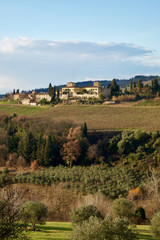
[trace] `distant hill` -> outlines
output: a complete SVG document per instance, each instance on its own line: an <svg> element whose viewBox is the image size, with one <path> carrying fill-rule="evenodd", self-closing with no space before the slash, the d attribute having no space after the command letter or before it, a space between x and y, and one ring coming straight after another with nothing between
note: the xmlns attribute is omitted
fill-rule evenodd
<svg viewBox="0 0 160 240"><path fill-rule="evenodd" d="M121 87L125 87L125 86L129 85L129 84L131 80L137 83L140 78L143 81L148 81L154 79L156 77L160 77L157 75L152 75L148 76L140 75L136 75L135 77L128 79L116 79L117 84ZM90 80L88 81L76 82L76 86L79 87L93 86L93 82L98 81L96 80ZM100 84L103 86L109 87L108 86L111 82L111 80L97 80L102 83ZM42 92L48 92L48 88L35 88L37 89L33 89L37 91L37 93ZM65 86L66 86L66 84L64 85L59 85L55 86L58 87L60 89ZM34 90L31 90L27 92L31 92Z"/></svg>

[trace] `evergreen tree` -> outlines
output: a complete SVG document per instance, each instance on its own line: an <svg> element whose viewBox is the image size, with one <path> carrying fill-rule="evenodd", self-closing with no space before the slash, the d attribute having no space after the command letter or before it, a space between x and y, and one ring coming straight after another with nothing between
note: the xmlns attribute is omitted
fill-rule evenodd
<svg viewBox="0 0 160 240"><path fill-rule="evenodd" d="M56 98L56 87L54 87L56 86L52 87L52 94L51 99L51 103L54 103Z"/></svg>
<svg viewBox="0 0 160 240"><path fill-rule="evenodd" d="M51 136L49 135L46 141L46 143L44 153L44 165L49 166L51 162L51 160L53 156L53 141Z"/></svg>
<svg viewBox="0 0 160 240"><path fill-rule="evenodd" d="M133 86L135 89L136 85L136 82L133 82Z"/></svg>
<svg viewBox="0 0 160 240"><path fill-rule="evenodd" d="M86 121L82 126L81 128L82 132L81 134L82 138L86 138L85 137L87 138L87 126Z"/></svg>
<svg viewBox="0 0 160 240"><path fill-rule="evenodd" d="M52 97L52 84L50 82L49 86L48 91L49 96Z"/></svg>
<svg viewBox="0 0 160 240"><path fill-rule="evenodd" d="M13 94L15 94L15 89L13 89Z"/></svg>
<svg viewBox="0 0 160 240"><path fill-rule="evenodd" d="M129 85L130 91L131 92L132 92L133 86L133 81L131 80Z"/></svg>
<svg viewBox="0 0 160 240"><path fill-rule="evenodd" d="M46 141L43 137L41 132L39 136L38 135L37 143L37 147L36 158L38 162L39 165L43 165L44 156L44 152Z"/></svg>
<svg viewBox="0 0 160 240"><path fill-rule="evenodd" d="M19 89L17 89L16 93L20 94L19 93Z"/></svg>
<svg viewBox="0 0 160 240"><path fill-rule="evenodd" d="M159 89L159 85L158 80L156 77L155 79L153 79L151 83L152 83L152 91L153 93L157 93Z"/></svg>
<svg viewBox="0 0 160 240"><path fill-rule="evenodd" d="M51 83L49 84L48 93L51 98L51 103L54 103L56 98L56 87L54 86L52 87Z"/></svg>
<svg viewBox="0 0 160 240"><path fill-rule="evenodd" d="M9 136L8 141L8 146L9 152L16 152L18 147L19 139L19 137L15 135L11 135L13 136Z"/></svg>
<svg viewBox="0 0 160 240"><path fill-rule="evenodd" d="M113 96L118 96L119 94L120 89L118 84L117 84L115 79L114 78L109 86L109 95L111 99L112 97Z"/></svg>
<svg viewBox="0 0 160 240"><path fill-rule="evenodd" d="M57 88L57 98L58 102L60 99L59 94L60 96L59 92L59 88Z"/></svg>
<svg viewBox="0 0 160 240"><path fill-rule="evenodd" d="M20 144L19 147L18 151L20 155L22 155L27 161L29 163L36 158L37 145L36 140L32 133L30 132L26 133L23 137L23 139L22 139Z"/></svg>
<svg viewBox="0 0 160 240"><path fill-rule="evenodd" d="M141 79L138 80L138 85L137 86L139 91L141 91L141 90L143 87L143 83Z"/></svg>

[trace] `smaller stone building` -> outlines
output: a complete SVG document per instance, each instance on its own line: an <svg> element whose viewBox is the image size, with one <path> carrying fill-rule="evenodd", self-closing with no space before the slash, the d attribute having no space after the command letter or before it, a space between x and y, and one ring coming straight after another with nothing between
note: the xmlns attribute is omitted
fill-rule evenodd
<svg viewBox="0 0 160 240"><path fill-rule="evenodd" d="M48 93L42 92L37 94L36 91L31 91L33 92L28 94L26 93L20 93L14 94L14 100L19 100L22 104L29 105L37 105L40 100L45 99L48 101L52 100L51 99L51 98Z"/></svg>
<svg viewBox="0 0 160 240"><path fill-rule="evenodd" d="M16 100L20 99L20 95L21 94L17 93L15 94L14 95L14 100Z"/></svg>

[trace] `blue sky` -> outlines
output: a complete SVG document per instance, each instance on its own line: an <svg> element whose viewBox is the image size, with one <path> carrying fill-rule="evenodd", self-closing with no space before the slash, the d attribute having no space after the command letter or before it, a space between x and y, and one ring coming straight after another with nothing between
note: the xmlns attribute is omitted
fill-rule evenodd
<svg viewBox="0 0 160 240"><path fill-rule="evenodd" d="M82 81L90 79L97 79L128 78L138 74L160 74L160 20L159 16L160 2L159 0L100 0L80 0L78 1L72 0L0 0L0 14L1 18L0 25L0 94L15 88L28 89L47 87L50 82L54 85L64 84L68 81Z"/></svg>

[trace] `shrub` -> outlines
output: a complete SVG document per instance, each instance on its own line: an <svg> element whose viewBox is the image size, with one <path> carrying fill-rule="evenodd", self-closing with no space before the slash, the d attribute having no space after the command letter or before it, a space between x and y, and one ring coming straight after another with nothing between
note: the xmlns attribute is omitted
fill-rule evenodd
<svg viewBox="0 0 160 240"><path fill-rule="evenodd" d="M144 208L140 207L139 208L135 210L135 214L134 215L137 221L137 224L141 224L142 223L146 220L146 216Z"/></svg>
<svg viewBox="0 0 160 240"><path fill-rule="evenodd" d="M3 170L2 174L4 174L6 176L9 172L8 168L6 166Z"/></svg>
<svg viewBox="0 0 160 240"><path fill-rule="evenodd" d="M132 202L124 198L120 198L113 201L113 208L114 216L117 217L123 218L125 217L129 219L132 215Z"/></svg>
<svg viewBox="0 0 160 240"><path fill-rule="evenodd" d="M137 234L135 230L136 229L134 229L130 226L128 221L124 219L118 218L116 218L113 223L112 226L112 231L111 231L113 238L110 239L115 240L133 240L137 239ZM107 225L106 226L107 228Z"/></svg>
<svg viewBox="0 0 160 240"><path fill-rule="evenodd" d="M157 240L159 240L160 238L160 211L156 213L153 217L151 221L151 228L153 236L156 237Z"/></svg>
<svg viewBox="0 0 160 240"><path fill-rule="evenodd" d="M126 94L124 95L120 95L116 97L117 96L113 96L112 99L113 101L120 102L118 101L123 102L135 101L136 99L136 95L134 94Z"/></svg>
<svg viewBox="0 0 160 240"><path fill-rule="evenodd" d="M88 221L85 221L81 224L83 225L76 225L74 229L70 239L73 240L103 240L105 239L104 232L104 227L101 220L98 218L91 216ZM107 239L110 240L112 239Z"/></svg>
<svg viewBox="0 0 160 240"><path fill-rule="evenodd" d="M38 167L38 162L39 161L35 160L32 162L31 163L30 167L32 170L33 171L37 170L39 166Z"/></svg>
<svg viewBox="0 0 160 240"><path fill-rule="evenodd" d="M103 239L112 240L133 240L137 239L136 234L133 229L130 226L129 228L129 224L126 220L122 219L117 219L113 222L109 219L102 220L96 217L91 216L88 221L84 221L81 225L76 225L70 238L72 240L105 240Z"/></svg>
<svg viewBox="0 0 160 240"><path fill-rule="evenodd" d="M98 211L97 207L96 207L92 205L87 205L89 206L82 206L78 208L77 209L72 211L70 215L71 215L71 219L72 223L76 224L80 224L84 221L88 220L91 216L96 217L102 219L104 218L100 212Z"/></svg>
<svg viewBox="0 0 160 240"><path fill-rule="evenodd" d="M49 101L48 101L44 98L40 100L39 103L39 104L43 105L46 105L50 103Z"/></svg>

